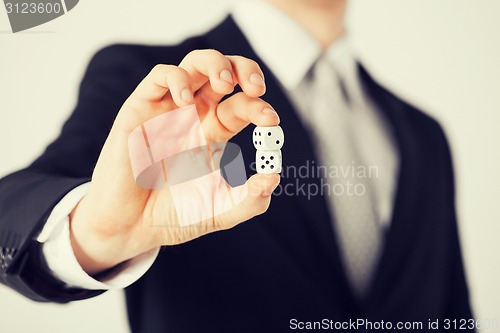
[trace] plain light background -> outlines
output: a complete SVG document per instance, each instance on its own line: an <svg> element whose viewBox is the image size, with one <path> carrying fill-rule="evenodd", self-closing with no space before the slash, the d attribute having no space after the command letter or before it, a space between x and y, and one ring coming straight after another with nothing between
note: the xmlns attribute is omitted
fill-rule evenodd
<svg viewBox="0 0 500 333"><path fill-rule="evenodd" d="M500 320L500 238L499 182L496 176L500 166L499 148L500 138L500 86L497 81L500 76L500 0L468 0L350 0L349 28L353 42L363 62L376 77L390 89L440 120L448 135L454 156L457 185L457 203L462 243L474 310L478 319ZM100 47L117 42L169 44L178 42L187 36L205 31L226 16L230 0L137 1L129 0L109 0L105 1L82 1L69 13L53 21L23 33L11 34L5 9L0 9L0 177L25 166L43 151L44 147L57 136L63 122L69 115L75 104L78 85L89 59ZM37 304L23 298L4 286L0 286L0 332L10 333L43 331L55 333L70 332L128 332L123 295L118 290L93 299L67 305Z"/></svg>

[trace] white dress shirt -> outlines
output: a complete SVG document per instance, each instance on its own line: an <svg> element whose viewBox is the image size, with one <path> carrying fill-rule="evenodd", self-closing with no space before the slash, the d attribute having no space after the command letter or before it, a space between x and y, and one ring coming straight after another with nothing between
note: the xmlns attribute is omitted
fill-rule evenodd
<svg viewBox="0 0 500 333"><path fill-rule="evenodd" d="M356 63L348 44L348 38L343 37L326 50L322 50L320 46L312 36L290 17L262 0L239 0L234 3L232 10L233 17L259 58L265 63L275 76L303 119L307 118L307 122L315 122L308 110L311 104L308 98L313 85L309 72L317 59L324 54L330 60L341 79L349 99L349 105L355 120L352 130L359 150L360 157L366 166L375 166L378 171L376 176L368 179L374 197L375 211L380 222L386 226L390 223L391 214L393 206L399 160L390 128L382 115L362 90ZM89 189L90 184L85 184L76 188L65 196L54 209L38 238L39 242L43 243L43 253L50 269L54 275L69 286L90 289L101 289L124 288L136 281L151 267L159 251L154 250L137 257L116 268L111 275L99 281L85 273L76 259L72 249L69 234L69 214Z"/></svg>

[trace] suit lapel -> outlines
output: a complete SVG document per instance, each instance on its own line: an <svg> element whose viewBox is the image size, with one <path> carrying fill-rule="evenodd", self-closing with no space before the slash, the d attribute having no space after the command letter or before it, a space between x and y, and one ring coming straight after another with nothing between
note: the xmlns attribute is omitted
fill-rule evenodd
<svg viewBox="0 0 500 333"><path fill-rule="evenodd" d="M379 108L385 115L392 127L396 139L400 163L395 200L390 227L387 233L382 254L367 301L367 306L375 306L380 298L388 298L398 279L399 270L409 258L411 249L408 245L408 241L418 230L418 223L413 223L412 213L416 211L416 204L419 196L418 192L419 188L418 184L422 161L419 151L417 136L414 127L408 119L407 115L411 107L386 90L373 80L365 69L360 65L360 74L365 90Z"/></svg>

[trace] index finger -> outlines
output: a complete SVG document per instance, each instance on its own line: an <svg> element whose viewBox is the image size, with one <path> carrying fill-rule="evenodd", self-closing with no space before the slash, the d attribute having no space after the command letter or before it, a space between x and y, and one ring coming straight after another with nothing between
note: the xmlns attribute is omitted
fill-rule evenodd
<svg viewBox="0 0 500 333"><path fill-rule="evenodd" d="M251 123L260 126L276 126L280 123L280 119L277 113L272 106L259 98L250 97L244 93L240 92L229 98L219 104L213 117L205 117L202 122L206 136L211 140L219 142L223 142L227 141L242 130Z"/></svg>
<svg viewBox="0 0 500 333"><path fill-rule="evenodd" d="M262 70L257 62L253 60L246 58L242 56L227 56L231 64L235 74L238 83L242 89L245 94L251 97L259 97L263 95L266 91L266 87L264 75Z"/></svg>
<svg viewBox="0 0 500 333"><path fill-rule="evenodd" d="M183 106L192 103L193 99L189 75L186 71L176 66L159 64L154 67L150 72L139 84L131 95L130 97L143 101L148 101L152 102L161 100L169 91L171 91L172 97L178 106Z"/></svg>

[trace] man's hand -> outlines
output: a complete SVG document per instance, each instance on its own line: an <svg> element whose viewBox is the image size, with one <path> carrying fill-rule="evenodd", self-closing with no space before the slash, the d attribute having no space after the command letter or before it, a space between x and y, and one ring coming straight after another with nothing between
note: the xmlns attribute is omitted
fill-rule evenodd
<svg viewBox="0 0 500 333"><path fill-rule="evenodd" d="M149 190L140 188L135 182L131 167L128 146L128 136L137 127L154 117L177 108L195 103L207 142L226 142L250 123L261 126L276 126L280 118L270 105L258 98L265 93L265 84L261 69L254 61L238 56L225 56L215 50L197 50L188 54L178 66L166 65L157 65L138 86L121 108L99 157L92 179L91 189L71 214L71 241L77 259L87 273L95 274L159 246L183 243L211 232L230 228L266 211L270 203L271 193L279 183L280 175L254 175L246 182L247 195L238 205L223 214L187 227L180 227L169 189ZM233 91L235 84L239 84L243 91L221 102L222 98Z"/></svg>

